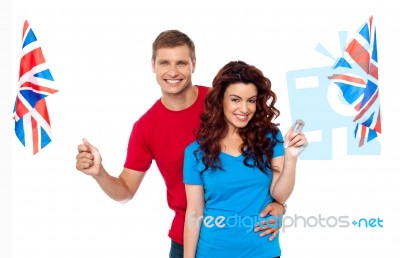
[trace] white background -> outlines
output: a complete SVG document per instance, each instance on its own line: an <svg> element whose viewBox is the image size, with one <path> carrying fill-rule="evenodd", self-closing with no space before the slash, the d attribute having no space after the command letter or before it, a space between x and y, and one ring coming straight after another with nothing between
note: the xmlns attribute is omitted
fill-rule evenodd
<svg viewBox="0 0 400 258"><path fill-rule="evenodd" d="M379 84L383 115L383 133L379 138L382 149L381 156L346 156L344 130L335 130L334 137L333 161L299 161L295 190L288 203L290 216L347 216L351 219L368 218L383 218L383 228L356 228L292 227L281 233L281 245L284 257L395 257L399 236L399 217L395 211L399 198L399 173L397 137L395 124L398 117L398 79L399 59L397 33L400 22L392 1L200 1L100 1L89 0L49 1L12 0L1 3L1 90L0 113L1 117L0 224L0 257L30 258L61 257L167 257L170 243L167 234L173 214L166 205L165 187L156 166L152 166L134 199L126 204L117 203L108 198L93 180L75 169L76 147L84 136L101 151L105 168L116 177L122 170L128 138L132 125L161 95L150 66L151 44L159 32L168 29L178 29L186 33L194 40L197 50L197 68L193 76L194 83L208 86L219 68L230 60L242 60L260 67L272 81L282 115L278 119L285 131L290 125L290 113L286 82L286 71L333 65L331 61L314 50L317 43L325 43L334 54L340 54L337 31L354 31L373 14L377 26L379 65ZM18 142L13 130L12 110L17 90L22 29L24 20L28 20L43 48L44 55L49 64L59 92L47 98L53 133L53 142L34 156Z"/></svg>

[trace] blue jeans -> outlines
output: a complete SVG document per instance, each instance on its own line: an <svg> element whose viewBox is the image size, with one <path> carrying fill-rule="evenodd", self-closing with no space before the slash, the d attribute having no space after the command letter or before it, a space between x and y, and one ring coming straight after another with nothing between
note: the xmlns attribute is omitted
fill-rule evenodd
<svg viewBox="0 0 400 258"><path fill-rule="evenodd" d="M173 241L171 241L171 247L169 255L169 258L183 258L183 245L177 243Z"/></svg>
<svg viewBox="0 0 400 258"><path fill-rule="evenodd" d="M169 255L169 258L183 258L183 245L177 243L173 241L171 241L171 247ZM280 256L278 257L274 257L276 258L280 258Z"/></svg>

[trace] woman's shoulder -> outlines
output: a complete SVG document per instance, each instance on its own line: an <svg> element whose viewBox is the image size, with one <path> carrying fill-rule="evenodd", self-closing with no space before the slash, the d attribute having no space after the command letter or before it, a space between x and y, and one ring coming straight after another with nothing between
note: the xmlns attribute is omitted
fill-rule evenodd
<svg viewBox="0 0 400 258"><path fill-rule="evenodd" d="M278 126L277 126L274 131L275 133L276 131L276 137L278 140L282 140L283 138L282 133ZM273 138L273 131L269 131L266 133L266 137L270 139Z"/></svg>
<svg viewBox="0 0 400 258"><path fill-rule="evenodd" d="M189 144L186 148L186 151L193 151L199 148L199 142L198 144L197 140L195 140Z"/></svg>

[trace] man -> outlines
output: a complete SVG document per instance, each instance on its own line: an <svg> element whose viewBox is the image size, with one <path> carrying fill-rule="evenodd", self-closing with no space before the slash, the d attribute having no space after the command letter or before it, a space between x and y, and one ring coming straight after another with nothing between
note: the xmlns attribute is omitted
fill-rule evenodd
<svg viewBox="0 0 400 258"><path fill-rule="evenodd" d="M111 176L102 165L101 156L98 150L83 138L83 144L79 144L76 165L77 170L93 177L108 196L117 201L124 202L133 198L153 160L155 161L166 184L168 205L175 213L169 233L171 240L170 258L183 257L183 232L186 208L186 198L183 180L183 159L185 147L195 139L195 130L199 127L200 121L199 117L204 108L203 103L209 87L192 85L191 76L195 69L196 65L195 46L192 40L185 34L176 30L168 30L159 34L153 43L152 66L157 82L161 86L162 97L134 124L129 141L125 164L121 174L117 177ZM266 207L262 213L265 217L269 212L276 217L283 212L282 204L272 203ZM271 233L275 236L278 232L279 228L256 227L256 231L264 229L261 236Z"/></svg>

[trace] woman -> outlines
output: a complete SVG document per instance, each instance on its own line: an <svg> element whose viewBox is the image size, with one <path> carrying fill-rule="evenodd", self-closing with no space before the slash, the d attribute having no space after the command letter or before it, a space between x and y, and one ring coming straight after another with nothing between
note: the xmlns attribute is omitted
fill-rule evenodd
<svg viewBox="0 0 400 258"><path fill-rule="evenodd" d="M277 125L272 122L279 114L279 110L275 107L276 95L271 89L271 83L258 68L241 61L232 61L222 67L214 79L212 89L208 94L205 101L205 110L201 117L201 124L196 141L189 145L185 150L184 169L184 179L188 203L184 233L184 257L211 258L215 257L256 258L279 257L281 253L278 236L270 241L266 238L260 236L252 230L254 224L262 222L259 214L263 207L274 200L284 204L289 197L294 187L296 164L300 146L305 146L307 142L304 134L293 132L292 127L286 134L284 140Z"/></svg>

